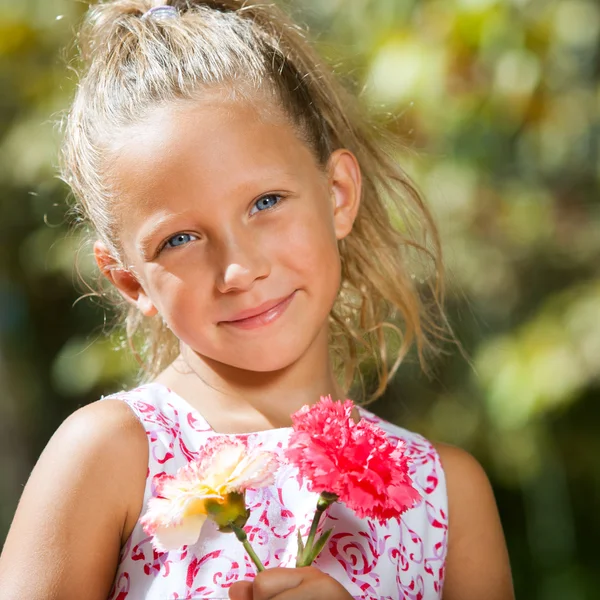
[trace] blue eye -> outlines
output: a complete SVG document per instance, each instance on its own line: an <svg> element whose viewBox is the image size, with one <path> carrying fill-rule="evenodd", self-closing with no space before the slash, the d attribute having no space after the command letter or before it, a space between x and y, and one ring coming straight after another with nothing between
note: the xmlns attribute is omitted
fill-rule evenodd
<svg viewBox="0 0 600 600"><path fill-rule="evenodd" d="M178 247L184 245L189 242L196 237L191 234L185 233L179 233L171 238L165 243L165 247L172 248Z"/></svg>
<svg viewBox="0 0 600 600"><path fill-rule="evenodd" d="M281 196L277 194L268 194L259 199L254 205L257 209L258 212L262 211L267 210L272 208L280 202ZM252 210L250 214L253 214Z"/></svg>

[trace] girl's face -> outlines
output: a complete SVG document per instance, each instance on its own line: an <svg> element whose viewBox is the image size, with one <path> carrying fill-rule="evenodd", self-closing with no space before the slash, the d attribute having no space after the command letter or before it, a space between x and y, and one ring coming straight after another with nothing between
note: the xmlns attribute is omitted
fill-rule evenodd
<svg viewBox="0 0 600 600"><path fill-rule="evenodd" d="M115 263L99 241L95 247L97 261L124 297L149 317L158 312L176 336L199 355L238 368L255 371L273 371L292 364L319 340L326 340L328 316L340 286L340 263L337 241L349 233L358 208L360 193L360 173L355 157L345 149L333 152L325 172L318 166L311 152L277 111L259 111L252 105L225 101L221 96L198 103L189 102L157 109L145 122L127 129L113 147L110 172L118 196L117 233L123 247L127 270L110 270Z"/></svg>

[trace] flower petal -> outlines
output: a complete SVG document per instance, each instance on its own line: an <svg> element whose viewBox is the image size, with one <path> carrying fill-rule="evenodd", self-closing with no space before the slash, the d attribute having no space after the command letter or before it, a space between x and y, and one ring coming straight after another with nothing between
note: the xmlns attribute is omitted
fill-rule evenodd
<svg viewBox="0 0 600 600"><path fill-rule="evenodd" d="M162 526L157 527L155 531L152 543L155 549L162 552L178 549L185 545L193 545L199 538L201 529L207 517L204 515L195 515L184 519L178 525Z"/></svg>
<svg viewBox="0 0 600 600"><path fill-rule="evenodd" d="M272 484L274 480L274 475L279 466L279 464L274 454L269 452L259 452L246 457L240 462L232 473L227 482L227 487L228 491L243 491L248 488L253 487L263 487Z"/></svg>
<svg viewBox="0 0 600 600"><path fill-rule="evenodd" d="M235 469L237 465L243 458L246 450L244 445L238 442L229 441L226 443L221 443L212 456L206 472L207 476L213 475L221 478L225 478Z"/></svg>

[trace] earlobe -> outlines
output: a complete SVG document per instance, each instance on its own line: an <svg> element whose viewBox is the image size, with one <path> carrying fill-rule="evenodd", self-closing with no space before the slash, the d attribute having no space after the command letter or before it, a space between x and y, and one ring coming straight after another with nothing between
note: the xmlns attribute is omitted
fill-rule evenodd
<svg viewBox="0 0 600 600"><path fill-rule="evenodd" d="M155 315L158 311L134 274L129 270L122 267L103 242L96 241L93 248L95 260L102 274L114 285L125 300L139 309L142 314L149 317Z"/></svg>
<svg viewBox="0 0 600 600"><path fill-rule="evenodd" d="M334 227L337 240L341 240L351 232L360 204L362 182L359 164L353 153L345 149L337 149L331 156L329 160L329 186L332 194Z"/></svg>

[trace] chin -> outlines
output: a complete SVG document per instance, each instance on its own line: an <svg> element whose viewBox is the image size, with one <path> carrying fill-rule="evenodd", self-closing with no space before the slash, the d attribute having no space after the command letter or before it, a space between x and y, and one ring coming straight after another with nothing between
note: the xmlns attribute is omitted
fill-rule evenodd
<svg viewBox="0 0 600 600"><path fill-rule="evenodd" d="M235 360L234 362L230 360L229 364L234 367L254 372L266 373L279 371L284 369L295 363L302 355L296 350L287 352L279 350L275 353L253 353L247 357L241 357Z"/></svg>
<svg viewBox="0 0 600 600"><path fill-rule="evenodd" d="M259 343L238 344L234 351L225 353L221 351L214 352L208 351L197 353L207 359L237 369L260 373L276 372L291 366L301 358L311 344L311 340L299 336L290 341L289 337L282 343L275 338L268 340L263 340Z"/></svg>

